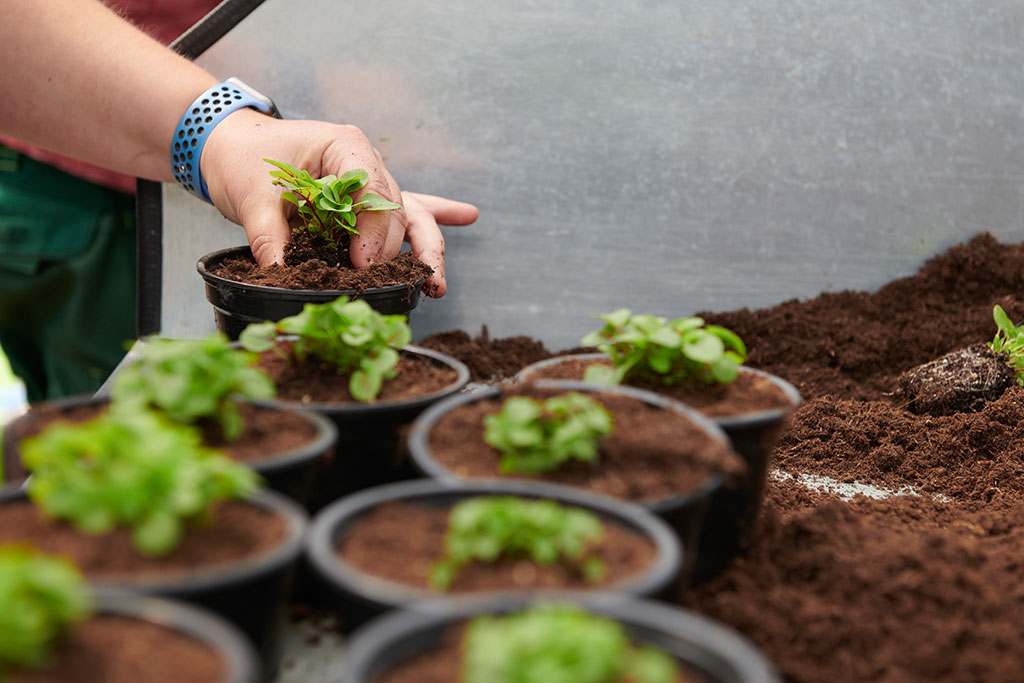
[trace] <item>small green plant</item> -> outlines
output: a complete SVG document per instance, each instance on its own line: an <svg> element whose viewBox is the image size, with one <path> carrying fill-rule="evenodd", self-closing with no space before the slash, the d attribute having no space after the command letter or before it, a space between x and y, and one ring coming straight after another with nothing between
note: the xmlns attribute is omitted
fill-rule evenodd
<svg viewBox="0 0 1024 683"><path fill-rule="evenodd" d="M502 473L541 473L554 470L570 459L593 463L597 461L601 438L612 431L612 417L600 403L578 392L570 392L541 402L527 397L512 397L504 401L500 413L484 417L486 442L500 451L502 456L498 466Z"/></svg>
<svg viewBox="0 0 1024 683"><path fill-rule="evenodd" d="M274 397L276 389L271 378L254 366L257 356L250 352L230 347L225 335L219 333L200 339L181 339L151 338L144 344L138 361L122 370L115 378L111 393L113 410L125 407L134 412L145 407L155 408L177 422L190 425L203 417L220 422L225 439L234 440L242 433L243 425L237 406L238 398L265 399Z"/></svg>
<svg viewBox="0 0 1024 683"><path fill-rule="evenodd" d="M0 681L10 669L39 667L46 663L53 646L72 624L89 616L92 610L92 600L85 582L76 567L64 559L44 555L22 545L9 545L0 548Z"/></svg>
<svg viewBox="0 0 1024 683"><path fill-rule="evenodd" d="M399 359L398 350L411 341L411 332L404 316L380 314L362 300L349 301L345 295L333 301L322 304L306 304L300 314L276 321L248 325L239 336L243 348L260 352L274 348L277 335L296 335L297 339L289 347L300 362L311 354L335 366L340 374L350 373L349 389L353 397L361 401L370 401L379 394L384 380L394 377Z"/></svg>
<svg viewBox="0 0 1024 683"><path fill-rule="evenodd" d="M21 445L23 461L32 474L28 484L28 496L51 518L68 521L83 533L102 534L119 525L130 527L135 548L142 554L156 556L168 553L179 543L186 523L206 518L213 502L248 497L259 488L259 476L251 469L201 445L201 435L196 428L175 423L150 411L109 413L79 424L56 423L39 435L25 440Z"/></svg>
<svg viewBox="0 0 1024 683"><path fill-rule="evenodd" d="M1008 354L1008 364L1015 369L1018 385L1024 386L1024 325L1018 326L1014 325L1005 312L999 305L994 305L993 315L997 328L997 332L993 340L989 345L995 352Z"/></svg>
<svg viewBox="0 0 1024 683"><path fill-rule="evenodd" d="M296 206L304 229L312 234L320 235L330 247L337 249L348 234L359 234L355 228L357 216L361 211L382 211L402 208L399 204L389 201L374 192L365 192L357 202L351 195L368 185L368 173L363 169L354 169L340 176L328 175L315 180L307 171L298 169L284 162L265 159L263 160L279 169L269 172L274 179L273 184L284 188L282 198Z"/></svg>
<svg viewBox="0 0 1024 683"><path fill-rule="evenodd" d="M547 683L673 683L678 677L678 665L669 655L653 647L634 647L629 641L623 627L616 621L586 612L574 606L540 605L520 612L498 617L479 617L471 621L464 637L463 683L522 683L540 681Z"/></svg>
<svg viewBox="0 0 1024 683"><path fill-rule="evenodd" d="M736 380L738 367L746 360L746 348L739 336L724 327L708 324L700 317L685 317L669 321L661 317L643 314L634 315L624 307L611 313L595 315L604 322L604 327L588 334L580 341L583 346L595 346L611 358L613 366L594 365L588 368L584 377L586 381L602 384L619 384L627 377L677 386L692 381L726 384Z"/></svg>
<svg viewBox="0 0 1024 683"><path fill-rule="evenodd" d="M560 562L574 566L588 581L599 581L605 576L605 564L600 558L589 554L590 549L604 536L604 527L598 518L587 510L562 506L552 500L530 500L509 496L482 496L465 500L454 506L450 513L448 529L445 539L446 555L434 565L430 578L431 585L442 590L449 588L461 567L472 561L491 563L502 557L527 557L539 564L552 565Z"/></svg>

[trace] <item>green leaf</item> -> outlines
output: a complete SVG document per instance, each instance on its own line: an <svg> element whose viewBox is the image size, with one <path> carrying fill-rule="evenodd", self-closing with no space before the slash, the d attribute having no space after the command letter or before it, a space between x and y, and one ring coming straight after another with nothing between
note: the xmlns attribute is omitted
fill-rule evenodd
<svg viewBox="0 0 1024 683"><path fill-rule="evenodd" d="M368 192L363 195L358 203L353 204L353 208L357 210L372 211L400 209L402 205L390 201L372 192Z"/></svg>

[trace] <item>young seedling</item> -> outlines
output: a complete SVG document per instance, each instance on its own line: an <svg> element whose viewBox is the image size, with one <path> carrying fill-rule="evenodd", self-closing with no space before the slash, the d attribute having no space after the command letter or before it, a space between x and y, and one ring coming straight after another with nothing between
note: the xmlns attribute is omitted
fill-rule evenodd
<svg viewBox="0 0 1024 683"><path fill-rule="evenodd" d="M118 526L130 527L135 548L144 555L158 556L168 553L179 543L186 524L209 516L212 504L221 500L247 498L259 487L259 476L249 468L201 445L200 433L196 428L170 422L167 418L148 411L135 412L108 413L90 421L76 424L56 423L37 436L22 442L22 459L32 474L28 484L28 496L51 518L68 521L85 534L102 534Z"/></svg>
<svg viewBox="0 0 1024 683"><path fill-rule="evenodd" d="M23 545L9 545L0 548L0 680L12 669L36 668L46 664L54 645L71 625L89 616L92 610L92 601L85 582L76 567L62 558L45 556Z"/></svg>
<svg viewBox="0 0 1024 683"><path fill-rule="evenodd" d="M464 637L463 683L518 683L526 681L543 681L547 683L673 683L678 678L678 665L669 655L653 647L635 647L631 645L622 626L616 621L586 612L574 606L542 605L501 617L479 617L471 621Z"/></svg>
<svg viewBox="0 0 1024 683"><path fill-rule="evenodd" d="M552 500L531 500L509 496L482 496L465 500L452 507L445 541L446 555L434 565L430 578L431 585L440 590L449 589L461 567L473 561L490 563L502 558L526 557L539 564L552 565L561 562L579 571L587 581L600 581L605 575L604 561L588 552L604 536L604 527L595 515L583 509L562 506Z"/></svg>
<svg viewBox="0 0 1024 683"><path fill-rule="evenodd" d="M580 393L571 392L550 398L542 403L527 397L512 397L504 401L500 413L484 417L486 442L500 451L502 455L499 465L501 473L541 473L555 470L570 459L592 463L597 461L601 438L612 431L612 418L608 411L596 401Z"/></svg>
<svg viewBox="0 0 1024 683"><path fill-rule="evenodd" d="M403 315L381 315L362 300L349 301L345 295L334 301L323 304L306 304L301 313L278 321L252 324L245 328L240 336L241 345L250 351L261 352L275 348L277 335L296 335L297 339L290 343L291 351L300 362L311 354L335 366L339 374L350 374L349 389L353 397L360 401L370 401L379 394L384 380L394 377L399 359L399 350L411 341L411 332Z"/></svg>
<svg viewBox="0 0 1024 683"><path fill-rule="evenodd" d="M998 353L1006 353L1008 357L1008 364L1015 370L1018 386L1024 386L1024 325L1017 326L1013 324L1006 313L999 305L994 305L993 315L997 328L996 334L989 346L992 350Z"/></svg>
<svg viewBox="0 0 1024 683"><path fill-rule="evenodd" d="M203 418L220 422L226 440L236 440L243 430L243 424L237 406L239 398L258 399L273 398L276 390L272 381L266 374L254 367L257 356L250 352L230 347L225 336L218 333L202 339L182 339L150 338L143 346L139 360L118 374L113 383L111 396L113 410L127 409L133 413L148 407L157 409L176 422L190 425Z"/></svg>
<svg viewBox="0 0 1024 683"><path fill-rule="evenodd" d="M737 368L746 360L746 348L739 336L724 327L708 324L700 317L685 317L669 321L661 317L643 314L634 315L624 307L611 313L595 315L604 322L604 327L588 334L580 341L583 346L595 346L611 358L613 366L593 365L587 369L584 379L589 382L609 385L622 383L627 377L678 386L693 381L725 384L733 382L738 374Z"/></svg>
<svg viewBox="0 0 1024 683"><path fill-rule="evenodd" d="M269 159L263 160L279 169L269 172L274 179L273 184L285 188L280 197L296 206L303 228L312 234L321 236L325 243L336 250L347 239L349 234L359 234L355 227L358 214L364 211L381 211L402 208L399 204L389 201L374 192L365 192L357 202L352 195L367 186L368 174L364 169L354 169L340 176L328 175L315 180L307 171L298 169L286 163Z"/></svg>

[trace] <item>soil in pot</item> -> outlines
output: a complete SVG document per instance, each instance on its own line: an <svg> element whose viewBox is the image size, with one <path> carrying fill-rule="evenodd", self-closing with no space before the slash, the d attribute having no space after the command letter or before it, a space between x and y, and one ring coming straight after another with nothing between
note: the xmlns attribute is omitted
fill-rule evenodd
<svg viewBox="0 0 1024 683"><path fill-rule="evenodd" d="M222 683L225 679L225 668L216 651L205 644L179 632L153 622L124 616L99 614L75 626L54 651L52 664L43 669L18 671L5 678L9 683L163 683Z"/></svg>
<svg viewBox="0 0 1024 683"><path fill-rule="evenodd" d="M419 342L420 346L436 350L458 359L470 369L472 381L481 382L511 378L525 366L548 358L552 355L541 342L525 336L515 336L503 338L491 338L487 327L483 326L480 333L474 338L464 331L456 330L429 335Z"/></svg>
<svg viewBox="0 0 1024 683"><path fill-rule="evenodd" d="M597 400L613 414L614 428L602 441L599 465L593 466L575 461L538 477L546 481L583 488L602 494L633 501L654 501L697 490L714 475L739 476L744 470L744 464L725 444L715 440L698 426L686 418L649 405L638 399L598 391L588 395ZM500 397L484 399L460 406L443 416L429 433L429 445L433 456L450 471L463 478L499 477L500 452L483 441L483 416L500 412L502 403L507 397L523 395L543 399L562 391L524 386L503 386ZM517 473L516 478L530 478Z"/></svg>
<svg viewBox="0 0 1024 683"><path fill-rule="evenodd" d="M285 255L285 263L263 267L257 266L250 254L227 258L209 272L226 279L255 285L288 289L325 290L352 290L358 294L369 289L398 285L410 285L422 281L433 273L433 269L408 252L403 252L393 260L376 263L364 269L354 269L348 256L347 243L341 252L333 251L319 240L315 244L308 232L293 230Z"/></svg>
<svg viewBox="0 0 1024 683"><path fill-rule="evenodd" d="M376 577L418 588L430 589L429 578L432 565L444 555L444 538L447 530L449 509L392 501L378 506L352 527L336 550L343 561ZM527 559L502 559L492 563L473 562L462 567L447 593L452 594L515 588L545 590L565 589L590 590L611 587L644 570L654 559L656 547L643 536L616 523L605 521L605 536L593 548L593 554L605 564L606 574L600 581L588 581L579 572L560 564L542 565Z"/></svg>

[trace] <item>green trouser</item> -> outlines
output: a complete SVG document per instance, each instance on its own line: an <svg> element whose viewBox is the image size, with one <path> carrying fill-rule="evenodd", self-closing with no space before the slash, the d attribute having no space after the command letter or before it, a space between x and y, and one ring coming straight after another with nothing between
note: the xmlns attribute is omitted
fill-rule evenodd
<svg viewBox="0 0 1024 683"><path fill-rule="evenodd" d="M14 372L24 380L30 402L72 394L94 392L125 354L125 342L135 338L136 248L134 197L84 181L0 146L0 345L9 358Z"/></svg>

